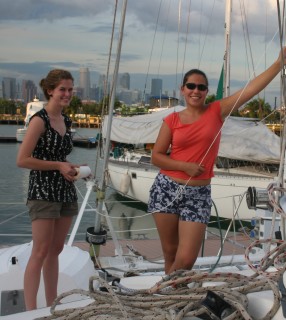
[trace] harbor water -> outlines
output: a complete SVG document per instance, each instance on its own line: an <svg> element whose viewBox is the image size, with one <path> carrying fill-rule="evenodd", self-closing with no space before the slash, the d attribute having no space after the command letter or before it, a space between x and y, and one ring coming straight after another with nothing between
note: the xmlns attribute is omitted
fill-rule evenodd
<svg viewBox="0 0 286 320"><path fill-rule="evenodd" d="M28 186L29 170L16 167L16 157L21 143L6 143L0 143L0 150L1 154L0 161L1 170L0 171L0 245L6 245L27 242L31 240L31 225L26 205L26 198ZM107 187L106 194L106 202L111 221L116 234L119 239L135 239L140 238L157 239L158 237L154 222L152 216L146 213L147 208L145 204L134 202L129 199L119 195L111 189ZM80 165L86 164L90 167L96 180L100 179L99 174L102 174L102 160L97 156L98 148L89 148L74 147L73 152L68 156L68 161ZM95 213L93 209L84 213L75 241L85 241L86 229L93 226L95 218ZM16 130L22 126L14 125L0 125L0 136L16 136ZM87 191L86 182L82 179L75 182L77 188L79 205L81 205ZM96 137L99 129L80 128L76 129L78 137ZM88 209L95 208L96 193L92 192L88 201Z"/></svg>

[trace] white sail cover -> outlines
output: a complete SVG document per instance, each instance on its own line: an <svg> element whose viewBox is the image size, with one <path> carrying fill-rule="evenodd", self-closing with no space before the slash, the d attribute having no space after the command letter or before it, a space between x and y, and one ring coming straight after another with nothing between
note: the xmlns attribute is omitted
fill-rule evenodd
<svg viewBox="0 0 286 320"><path fill-rule="evenodd" d="M280 157L280 138L269 129L263 123L244 119L236 117L228 117L223 126L221 141L219 151L219 156L233 159L244 160L267 163L279 163ZM113 117L112 122L110 139L113 141L130 144L151 143L155 142L164 117L171 113L183 110L185 107L181 106L177 106L165 110L143 115L128 117ZM106 116L103 123L103 138L106 138L107 125L108 121L108 116Z"/></svg>

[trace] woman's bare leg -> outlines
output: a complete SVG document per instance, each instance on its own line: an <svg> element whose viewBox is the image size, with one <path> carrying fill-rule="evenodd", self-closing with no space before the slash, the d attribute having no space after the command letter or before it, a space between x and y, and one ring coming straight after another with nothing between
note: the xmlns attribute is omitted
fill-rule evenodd
<svg viewBox="0 0 286 320"><path fill-rule="evenodd" d="M193 266L198 256L204 236L205 236L206 224L196 222L184 221L179 221L179 242L174 262L170 268L168 273L181 269L192 269Z"/></svg>
<svg viewBox="0 0 286 320"><path fill-rule="evenodd" d="M45 286L45 291L47 306L51 305L57 296L57 291L59 268L59 260L58 258L63 249L66 237L72 222L73 216L69 217L61 217L60 219L56 219L55 221L53 237L49 250L44 262L43 267L43 274Z"/></svg>
<svg viewBox="0 0 286 320"><path fill-rule="evenodd" d="M28 262L25 272L24 277L24 293L26 308L26 310L32 310L37 308L37 295L39 287L41 275L41 270L45 259L49 251L50 245L52 238L54 226L54 219L37 219L32 222L32 231L33 245L31 255Z"/></svg>
<svg viewBox="0 0 286 320"><path fill-rule="evenodd" d="M165 261L165 273L168 274L170 269L174 262L176 257L179 240L178 235L178 224L179 222L178 215L166 213L154 213L153 215L157 228L160 239L163 252Z"/></svg>

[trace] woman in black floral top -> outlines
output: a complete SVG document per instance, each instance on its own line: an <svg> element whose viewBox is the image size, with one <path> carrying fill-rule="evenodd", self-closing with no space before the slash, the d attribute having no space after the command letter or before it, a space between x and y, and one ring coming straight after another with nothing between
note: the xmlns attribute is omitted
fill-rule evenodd
<svg viewBox="0 0 286 320"><path fill-rule="evenodd" d="M29 187L27 204L32 224L33 247L31 255L26 268L24 279L24 291L26 310L36 309L37 295L42 269L45 287L47 306L50 306L57 296L58 270L58 257L63 248L65 239L72 222L73 216L78 213L77 197L74 182L74 177L78 166L67 161L66 156L72 151L71 120L63 113L63 109L69 105L73 92L73 77L68 71L55 69L49 72L46 78L41 80L40 85L48 101L46 107L37 113L31 118L27 132L18 154L17 163L19 167L30 169Z"/></svg>

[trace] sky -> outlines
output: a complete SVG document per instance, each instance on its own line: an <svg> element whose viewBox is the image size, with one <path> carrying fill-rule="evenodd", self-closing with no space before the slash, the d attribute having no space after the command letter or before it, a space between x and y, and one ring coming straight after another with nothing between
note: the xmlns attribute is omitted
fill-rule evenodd
<svg viewBox="0 0 286 320"><path fill-rule="evenodd" d="M118 0L116 18L114 18L116 0L0 0L0 77L15 77L19 81L26 79L34 80L36 84L53 68L63 68L72 72L77 83L79 76L79 67L88 67L92 75L91 83L97 83L98 75L107 73L109 56L111 56L109 71L113 73L121 16L122 0ZM225 16L225 0L128 0L126 14L119 72L130 72L132 89L148 90L152 78L163 78L163 90L171 91L179 88L183 73L192 68L201 68L207 75L210 82L210 93L215 93L222 65L225 48L224 32ZM266 69L278 56L280 50L278 9L276 0L234 0L232 11L231 38L231 92L245 85L254 76ZM273 106L276 96L280 102L280 84L278 76L260 96ZM115 21L115 30L111 49L111 41L113 21ZM279 0L281 7L283 1Z"/></svg>

